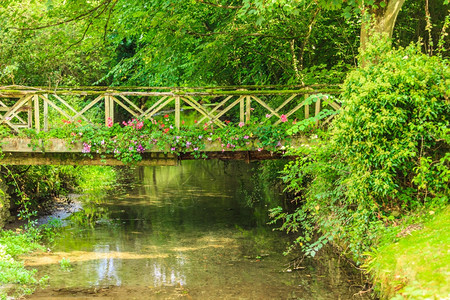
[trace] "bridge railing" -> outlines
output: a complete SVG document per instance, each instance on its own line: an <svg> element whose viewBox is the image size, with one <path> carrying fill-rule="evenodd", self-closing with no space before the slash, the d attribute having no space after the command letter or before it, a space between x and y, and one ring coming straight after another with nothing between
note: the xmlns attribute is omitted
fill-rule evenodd
<svg viewBox="0 0 450 300"><path fill-rule="evenodd" d="M199 116L196 126L203 126L213 124L219 127L226 127L226 121L231 119L246 123L254 121L256 116L261 117L258 121L262 123L270 121L272 125L277 125L284 120L301 120L316 116L325 108L336 110L340 110L340 105L332 95L338 94L340 89L336 86L328 87L316 85L296 87L289 89L276 89L272 87L250 87L192 88L132 87L109 87L57 88L53 89L12 86L0 87L0 124L7 124L13 131L18 131L22 128L33 128L37 131L48 131L54 124L53 120L62 118L70 122L83 121L90 123L104 122L106 126L115 122L117 116L140 119L148 119L168 112L173 113L174 126L179 129L183 120L183 114L190 110L196 112ZM326 124L332 119L334 115L329 115L321 124Z"/></svg>

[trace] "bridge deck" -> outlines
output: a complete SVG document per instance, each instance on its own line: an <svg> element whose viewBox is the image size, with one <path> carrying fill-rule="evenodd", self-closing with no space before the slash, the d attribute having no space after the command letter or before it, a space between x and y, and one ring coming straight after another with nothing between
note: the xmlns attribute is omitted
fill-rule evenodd
<svg viewBox="0 0 450 300"><path fill-rule="evenodd" d="M82 152L83 147L81 143L74 144L68 147L66 141L61 139L52 139L45 142L45 147L42 141L38 145L30 139L2 139L2 147L3 157L0 161L0 163L7 165L114 165L123 165L123 163L111 154L92 153L86 154ZM251 149L240 151L223 150L217 143L213 143L206 146L201 152L206 154L207 159L234 160L242 160L247 162L259 160L265 160L285 158L289 160L289 157L284 157L282 151L273 152L264 150L260 151ZM146 166L159 166L163 165L170 166L177 165L182 160L189 160L196 159L193 152L189 152L177 154L162 151L147 151L141 154L143 159L135 164ZM295 142L307 143L303 139Z"/></svg>

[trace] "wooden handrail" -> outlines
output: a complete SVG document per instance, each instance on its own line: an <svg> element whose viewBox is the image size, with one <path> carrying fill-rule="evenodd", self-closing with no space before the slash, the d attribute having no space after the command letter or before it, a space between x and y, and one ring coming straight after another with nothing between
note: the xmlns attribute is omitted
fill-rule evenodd
<svg viewBox="0 0 450 300"><path fill-rule="evenodd" d="M275 118L273 126L282 122L282 116L295 118L299 120L310 117L310 105L314 101L314 117L326 106L333 110L337 110L341 107L334 99L330 100L325 94L331 95L340 93L337 86L314 85L316 86L290 86L298 89L271 89L271 86L219 87L206 88L202 87L136 87L130 88L120 87L56 88L52 89L40 87L8 86L0 87L0 124L6 124L16 132L22 127L33 128L37 131L44 130L49 130L49 116L59 115L67 120L74 121L81 119L89 123L99 119L104 119L105 125L115 120L116 109L120 107L133 118L144 119L153 118L164 109L174 111L175 119L174 126L179 129L181 125L181 116L184 108L189 107L198 112L201 118L199 124L204 125L215 124L220 127L224 126L224 119L236 106L239 116L232 116L241 122L247 123L252 121L252 114L268 115L268 119ZM89 114L94 108L101 112L93 118ZM141 108L134 102L133 98L145 102ZM301 108L304 108L304 113L299 113ZM313 95L315 100L311 101Z"/></svg>

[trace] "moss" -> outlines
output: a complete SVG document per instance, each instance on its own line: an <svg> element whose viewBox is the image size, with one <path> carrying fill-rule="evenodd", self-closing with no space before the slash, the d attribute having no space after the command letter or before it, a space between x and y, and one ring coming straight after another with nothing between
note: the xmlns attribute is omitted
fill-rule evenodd
<svg viewBox="0 0 450 300"><path fill-rule="evenodd" d="M395 243L386 245L378 250L371 259L370 266L370 271L373 275L375 285L383 298L406 299L446 299L450 294L450 235L448 234L450 229L450 206L447 206L444 210L437 214L433 219L426 222L421 226L416 226L415 230L406 230L405 236Z"/></svg>

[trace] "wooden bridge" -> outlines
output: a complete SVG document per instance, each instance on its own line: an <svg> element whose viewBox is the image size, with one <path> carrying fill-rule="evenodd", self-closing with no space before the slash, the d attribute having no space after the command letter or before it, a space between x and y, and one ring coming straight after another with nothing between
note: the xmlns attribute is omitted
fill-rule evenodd
<svg viewBox="0 0 450 300"><path fill-rule="evenodd" d="M85 122L91 124L103 123L108 125L134 118L141 120L154 118L168 112L174 115L174 128L178 129L182 126L184 114L195 114L199 117L193 126L208 126L212 124L221 128L225 127L228 120L246 124L254 120L254 116L266 115L260 123L270 122L275 127L285 118L300 120L318 117L325 108L337 110L341 107L332 96L340 92L338 86L314 86L297 86L285 87L257 86L194 88L152 87L106 87L54 88L11 86L0 87L0 124L17 134L23 129L33 129L37 132L51 130L60 126L63 119L69 122ZM25 140L5 139L2 142L2 150L5 155L2 162L8 164L80 164L82 146L74 147L70 150L60 142L54 141L54 147L46 150L29 147ZM267 158L267 153L239 152L225 153L212 146L205 150L217 158L250 160ZM176 157L166 154L154 152L144 154L142 164L172 164L181 159L190 159L189 154ZM115 164L112 159L97 158L85 164ZM317 122L317 126L324 126L334 117L331 115Z"/></svg>

